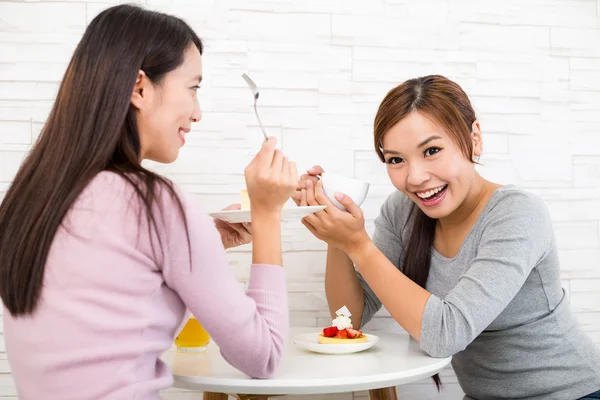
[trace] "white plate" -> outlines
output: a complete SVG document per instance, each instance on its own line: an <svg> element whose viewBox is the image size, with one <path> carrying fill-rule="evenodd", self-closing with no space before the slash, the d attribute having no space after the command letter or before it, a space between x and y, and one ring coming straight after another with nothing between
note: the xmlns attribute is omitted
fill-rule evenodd
<svg viewBox="0 0 600 400"><path fill-rule="evenodd" d="M322 344L318 343L318 336L321 332L297 335L293 338L293 342L300 347L307 350L319 353L328 354L348 354L363 351L370 348L376 344L379 339L377 336L370 334L364 334L367 338L367 342L347 344Z"/></svg>
<svg viewBox="0 0 600 400"><path fill-rule="evenodd" d="M306 216L326 208L326 206L296 206L298 207L282 208L281 220L299 220ZM222 211L209 213L210 216L231 223L238 223L251 222L251 217L250 210L228 210L226 211Z"/></svg>

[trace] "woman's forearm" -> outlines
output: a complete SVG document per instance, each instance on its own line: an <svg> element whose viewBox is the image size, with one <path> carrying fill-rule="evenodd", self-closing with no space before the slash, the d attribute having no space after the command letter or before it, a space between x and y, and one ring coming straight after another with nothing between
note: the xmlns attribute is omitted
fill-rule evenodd
<svg viewBox="0 0 600 400"><path fill-rule="evenodd" d="M351 319L353 325L357 330L360 326L364 305L364 291L356 274L352 260L341 250L332 246L328 246L325 279L325 291L328 304L332 318L335 318L335 312L344 305L349 309L352 314Z"/></svg>
<svg viewBox="0 0 600 400"><path fill-rule="evenodd" d="M431 294L411 280L398 270L376 246L372 241L368 240L348 251L350 257L363 277L394 319L416 340L420 342L422 319L426 304Z"/></svg>
<svg viewBox="0 0 600 400"><path fill-rule="evenodd" d="M252 228L253 232L252 259L252 264L264 264L283 265L282 258L282 250L281 227L280 214L276 212L270 213L257 213L252 215Z"/></svg>

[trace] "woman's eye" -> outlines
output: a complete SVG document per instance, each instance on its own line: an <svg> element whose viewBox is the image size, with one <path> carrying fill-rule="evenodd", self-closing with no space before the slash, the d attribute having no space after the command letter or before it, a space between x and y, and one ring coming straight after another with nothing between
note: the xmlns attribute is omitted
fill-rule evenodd
<svg viewBox="0 0 600 400"><path fill-rule="evenodd" d="M437 147L432 147L425 150L424 154L427 156L431 156L438 153L441 149Z"/></svg>
<svg viewBox="0 0 600 400"><path fill-rule="evenodd" d="M392 157L387 160L388 165L389 164L399 164L403 162L404 160L402 158L398 157Z"/></svg>
<svg viewBox="0 0 600 400"><path fill-rule="evenodd" d="M196 93L200 88L200 86L198 85L195 86L194 85L191 89L195 91Z"/></svg>

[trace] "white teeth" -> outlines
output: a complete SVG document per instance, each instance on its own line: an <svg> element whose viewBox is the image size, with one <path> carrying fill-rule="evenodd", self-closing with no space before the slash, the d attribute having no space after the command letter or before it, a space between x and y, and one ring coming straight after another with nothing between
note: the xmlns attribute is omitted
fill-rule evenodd
<svg viewBox="0 0 600 400"><path fill-rule="evenodd" d="M443 189L446 186L444 185L437 188L424 192L416 193L418 197L423 198L423 199L428 198L433 195L437 193Z"/></svg>

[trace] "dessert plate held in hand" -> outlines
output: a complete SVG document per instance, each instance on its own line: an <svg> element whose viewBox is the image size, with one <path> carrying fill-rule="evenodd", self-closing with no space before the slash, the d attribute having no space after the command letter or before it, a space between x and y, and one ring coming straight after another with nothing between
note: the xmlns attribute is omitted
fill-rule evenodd
<svg viewBox="0 0 600 400"><path fill-rule="evenodd" d="M293 339L294 344L304 349L318 353L329 354L349 354L367 350L376 344L379 339L377 336L370 334L364 334L367 338L366 342L359 343L337 344L324 344L318 342L318 338L321 332L316 332L314 333L300 334L295 336Z"/></svg>
<svg viewBox="0 0 600 400"><path fill-rule="evenodd" d="M297 206L299 207L282 208L281 216L281 220L299 220L309 215L326 208L326 206ZM222 211L209 213L210 216L231 223L242 223L251 222L251 217L250 210L228 210L226 211Z"/></svg>

